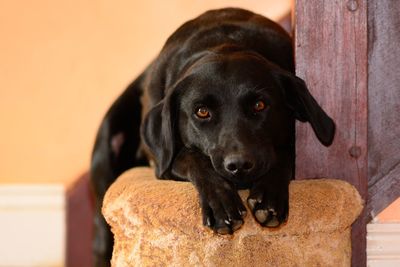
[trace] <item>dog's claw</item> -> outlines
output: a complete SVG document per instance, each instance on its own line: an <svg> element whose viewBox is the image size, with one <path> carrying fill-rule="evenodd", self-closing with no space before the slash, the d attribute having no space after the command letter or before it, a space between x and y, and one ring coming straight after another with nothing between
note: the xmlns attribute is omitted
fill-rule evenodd
<svg viewBox="0 0 400 267"><path fill-rule="evenodd" d="M208 217L207 216L206 222L206 226L211 227L211 219Z"/></svg>
<svg viewBox="0 0 400 267"><path fill-rule="evenodd" d="M239 210L239 214L240 214L242 218L245 218L247 214L247 211L245 210Z"/></svg>

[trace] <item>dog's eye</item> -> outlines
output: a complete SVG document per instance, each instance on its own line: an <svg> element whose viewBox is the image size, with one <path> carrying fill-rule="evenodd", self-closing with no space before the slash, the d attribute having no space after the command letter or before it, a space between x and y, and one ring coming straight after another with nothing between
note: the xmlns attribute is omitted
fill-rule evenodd
<svg viewBox="0 0 400 267"><path fill-rule="evenodd" d="M210 117L210 113L207 108L208 107L203 106L201 107L199 107L196 112L196 116L201 119L205 119Z"/></svg>
<svg viewBox="0 0 400 267"><path fill-rule="evenodd" d="M266 104L261 100L259 100L254 104L253 109L256 113L257 112L263 111L266 107Z"/></svg>

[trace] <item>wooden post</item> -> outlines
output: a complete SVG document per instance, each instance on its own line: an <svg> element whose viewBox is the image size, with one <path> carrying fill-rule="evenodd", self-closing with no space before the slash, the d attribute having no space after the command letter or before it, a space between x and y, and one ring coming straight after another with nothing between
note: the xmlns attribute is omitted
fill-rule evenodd
<svg viewBox="0 0 400 267"><path fill-rule="evenodd" d="M368 152L368 165L369 198L367 211L372 218L376 215L396 199L400 196L400 126L399 122L400 106L400 75L398 74L400 67L400 2L397 0L368 0L368 33L369 37L368 50L368 92L369 96L368 109Z"/></svg>
<svg viewBox="0 0 400 267"><path fill-rule="evenodd" d="M296 71L297 75L305 80L310 91L323 108L336 122L337 130L334 142L330 148L323 147L316 138L310 126L306 124L298 123L297 130L297 172L296 177L309 178L331 177L346 180L355 186L366 201L367 195L367 171L368 167L367 138L368 93L367 88L368 75L367 36L367 10L366 1L344 0L327 1L313 0L297 0L295 7L295 45ZM366 217L364 213L353 226L352 241L353 255L352 262L353 266L366 266ZM347 207L337 207L341 209Z"/></svg>

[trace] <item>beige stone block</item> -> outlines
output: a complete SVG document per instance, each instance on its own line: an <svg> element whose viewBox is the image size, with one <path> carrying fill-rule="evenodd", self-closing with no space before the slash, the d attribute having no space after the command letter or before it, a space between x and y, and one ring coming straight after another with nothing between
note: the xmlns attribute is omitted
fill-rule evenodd
<svg viewBox="0 0 400 267"><path fill-rule="evenodd" d="M288 221L284 226L274 229L260 227L249 212L242 228L232 235L222 236L203 226L197 192L191 183L155 179L152 169L146 168L134 168L121 175L108 191L104 201L103 212L114 233L115 241L112 262L112 266L252 266L351 266L351 241L350 237L351 225L362 211L363 201L354 187L343 181L331 179L292 181L290 185L290 209ZM242 198L246 199L248 191L240 191Z"/></svg>

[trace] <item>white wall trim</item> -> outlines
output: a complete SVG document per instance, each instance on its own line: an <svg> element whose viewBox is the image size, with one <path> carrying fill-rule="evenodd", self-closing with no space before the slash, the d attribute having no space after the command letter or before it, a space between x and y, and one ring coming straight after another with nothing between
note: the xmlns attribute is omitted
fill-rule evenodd
<svg viewBox="0 0 400 267"><path fill-rule="evenodd" d="M0 266L16 267L23 266L40 266L47 267L64 266L65 258L65 231L66 227L65 196L65 190L63 185L59 184L7 184L0 185Z"/></svg>
<svg viewBox="0 0 400 267"><path fill-rule="evenodd" d="M400 266L400 223L372 223L367 225L367 261L369 267L382 266L388 267L395 266Z"/></svg>

